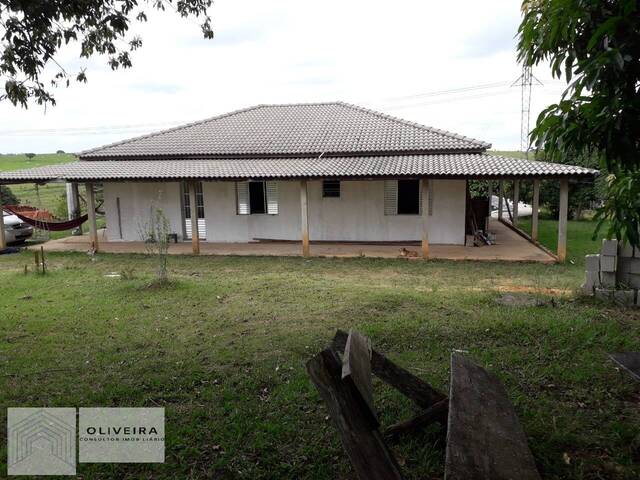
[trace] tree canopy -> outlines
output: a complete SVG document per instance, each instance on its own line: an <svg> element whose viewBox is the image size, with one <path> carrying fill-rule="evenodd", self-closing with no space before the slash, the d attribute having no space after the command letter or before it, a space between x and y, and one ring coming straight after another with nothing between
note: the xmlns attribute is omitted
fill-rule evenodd
<svg viewBox="0 0 640 480"><path fill-rule="evenodd" d="M31 98L39 104L56 104L52 90L60 84L69 85L71 79L82 82L88 81L86 71L68 72L55 56L64 45L74 43L79 44L79 56L85 59L97 54L106 56L108 64L113 70L132 67L131 53L142 46L142 39L129 31L133 22L146 22L148 9L174 9L179 16L199 18L204 38L213 38L210 18L207 12L214 0L0 0L0 78L4 83L4 93L0 94L0 100L7 99L26 108ZM46 65L53 65L55 72L51 78L41 78Z"/></svg>
<svg viewBox="0 0 640 480"><path fill-rule="evenodd" d="M607 192L603 207L598 211L599 229L605 219L611 221L608 234L627 241L636 246L640 245L640 96L640 9L638 0L524 0L523 5L524 18L519 28L518 52L520 61L530 66L550 62L553 77L566 79L568 85L559 102L548 107L539 116L535 127L531 133L531 140L550 157L570 159L582 155L597 156L606 175Z"/></svg>

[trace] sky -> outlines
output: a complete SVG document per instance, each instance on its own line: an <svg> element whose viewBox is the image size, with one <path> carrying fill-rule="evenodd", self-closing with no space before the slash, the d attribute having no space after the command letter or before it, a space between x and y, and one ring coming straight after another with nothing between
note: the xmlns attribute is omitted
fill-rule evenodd
<svg viewBox="0 0 640 480"><path fill-rule="evenodd" d="M395 1L326 0L319 2L284 0L217 0L210 10L215 39L204 40L196 19L182 19L173 11L151 13L147 24L134 24L131 31L141 36L144 46L133 54L133 68L111 72L104 57L79 59L79 45L66 46L56 58L70 73L86 67L88 83L55 88L56 106L31 105L27 110L0 101L0 153L75 152L257 104L332 101L339 100L371 108L412 121L487 141L500 150L520 149L521 89L511 85L522 73L516 59L516 35L521 16L519 0ZM543 83L532 88L531 126L541 109L558 100L565 84L551 77L548 67L538 66L532 73Z"/></svg>

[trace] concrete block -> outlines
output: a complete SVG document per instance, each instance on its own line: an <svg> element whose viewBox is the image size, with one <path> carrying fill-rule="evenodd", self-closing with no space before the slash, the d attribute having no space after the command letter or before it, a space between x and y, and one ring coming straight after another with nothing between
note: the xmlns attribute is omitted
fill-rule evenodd
<svg viewBox="0 0 640 480"><path fill-rule="evenodd" d="M617 264L617 256L600 255L600 268L601 272L615 272Z"/></svg>
<svg viewBox="0 0 640 480"><path fill-rule="evenodd" d="M611 289L615 288L616 284L616 274L612 272L601 272L600 275L600 280L602 287L607 289Z"/></svg>
<svg viewBox="0 0 640 480"><path fill-rule="evenodd" d="M618 241L614 239L610 240L604 239L603 240L601 251L601 254L604 255L612 256L616 256L618 251Z"/></svg>
<svg viewBox="0 0 640 480"><path fill-rule="evenodd" d="M627 274L628 274L630 269L630 265L632 258L624 257L618 257L617 267L616 271L620 273Z"/></svg>
<svg viewBox="0 0 640 480"><path fill-rule="evenodd" d="M595 287L599 287L601 286L600 279L600 273L596 271L597 272L590 271L586 271L585 274L585 283L591 284Z"/></svg>
<svg viewBox="0 0 640 480"><path fill-rule="evenodd" d="M635 306L640 307L640 291L637 291L636 300Z"/></svg>
<svg viewBox="0 0 640 480"><path fill-rule="evenodd" d="M615 290L614 295L614 299L617 304L626 307L633 306L635 302L636 291L631 289L627 290Z"/></svg>
<svg viewBox="0 0 640 480"><path fill-rule="evenodd" d="M614 290L607 289L603 288L597 288L595 291L595 295L596 299L604 301L609 301L613 300Z"/></svg>
<svg viewBox="0 0 640 480"><path fill-rule="evenodd" d="M640 258L628 258L630 259L625 259L625 263L628 263L628 267L626 271L627 271L632 274L640 274Z"/></svg>
<svg viewBox="0 0 640 480"><path fill-rule="evenodd" d="M634 249L629 243L623 244L622 241L619 245L618 250L618 255L621 257L633 257L634 251Z"/></svg>
<svg viewBox="0 0 640 480"><path fill-rule="evenodd" d="M636 289L640 289L640 274L629 274L625 276L624 283L630 287Z"/></svg>
<svg viewBox="0 0 640 480"><path fill-rule="evenodd" d="M600 255L598 254L591 254L585 256L585 267L587 271L589 271L596 272L600 270Z"/></svg>

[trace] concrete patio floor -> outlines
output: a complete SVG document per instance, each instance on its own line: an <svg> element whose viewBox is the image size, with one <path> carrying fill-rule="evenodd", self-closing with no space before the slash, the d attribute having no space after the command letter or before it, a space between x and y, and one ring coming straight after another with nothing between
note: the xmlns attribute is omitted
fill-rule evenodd
<svg viewBox="0 0 640 480"><path fill-rule="evenodd" d="M469 247L454 245L430 245L430 255L433 259L504 261L522 261L552 263L556 261L553 257L512 230L496 220L491 220L490 231L496 232L496 244L491 246ZM336 243L315 243L311 241L311 255L322 257L372 257L393 258L400 257L402 247L416 253L420 259L421 251L419 244L377 244L340 242ZM201 255L278 256L301 256L301 244L296 242L211 243L202 241L200 247ZM89 235L67 237L48 241L42 245L46 251L69 251L86 252L89 247ZM99 230L99 248L101 252L114 253L146 253L144 242L107 242L104 230ZM192 249L190 241L169 245L169 254L192 254Z"/></svg>

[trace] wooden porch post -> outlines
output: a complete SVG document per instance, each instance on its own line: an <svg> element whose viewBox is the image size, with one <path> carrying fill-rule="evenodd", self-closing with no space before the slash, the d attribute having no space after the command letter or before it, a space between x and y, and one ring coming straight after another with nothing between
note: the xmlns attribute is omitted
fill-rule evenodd
<svg viewBox="0 0 640 480"><path fill-rule="evenodd" d="M558 244L557 255L560 262L564 262L566 258L567 229L568 211L568 189L569 191L568 179L561 179L560 184L559 218L558 225Z"/></svg>
<svg viewBox="0 0 640 480"><path fill-rule="evenodd" d="M6 247L6 242L4 226L4 215L2 199L1 194L0 197L0 250L4 250Z"/></svg>
<svg viewBox="0 0 640 480"><path fill-rule="evenodd" d="M501 178L499 181L499 191L498 212L498 219L501 220L503 216L503 208L504 186L504 182Z"/></svg>
<svg viewBox="0 0 640 480"><path fill-rule="evenodd" d="M310 255L309 235L308 212L308 203L307 180L301 180L300 185L301 219L302 252L304 257L309 257Z"/></svg>
<svg viewBox="0 0 640 480"><path fill-rule="evenodd" d="M540 181L539 179L533 179L533 191L532 210L531 237L533 241L538 241L538 229L539 207Z"/></svg>
<svg viewBox="0 0 640 480"><path fill-rule="evenodd" d="M518 207L519 199L520 185L520 181L516 179L513 183L513 215L512 224L517 227L518 219Z"/></svg>
<svg viewBox="0 0 640 480"><path fill-rule="evenodd" d="M200 244L198 223L197 200L196 192L197 188L197 181L193 181L188 184L189 191L190 207L191 226L192 234L192 251L194 255L200 255Z"/></svg>
<svg viewBox="0 0 640 480"><path fill-rule="evenodd" d="M489 202L487 216L485 222L485 231L488 231L492 212L492 207L493 185L493 181L489 179L488 184L488 196Z"/></svg>
<svg viewBox="0 0 640 480"><path fill-rule="evenodd" d="M428 220L429 212L429 196L430 192L429 185L429 181L427 178L423 178L420 183L421 183L422 195L422 203L421 208L422 212L422 255L424 259L429 259L429 224Z"/></svg>
<svg viewBox="0 0 640 480"><path fill-rule="evenodd" d="M95 210L96 208L95 197L94 184L89 182L85 183L85 187L87 200L87 211L89 223L89 234L91 249L95 252L99 252L98 235L97 231L96 214Z"/></svg>

